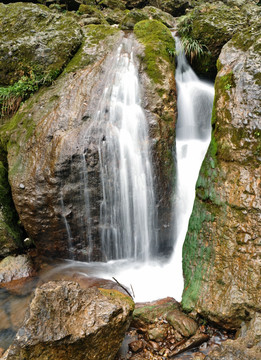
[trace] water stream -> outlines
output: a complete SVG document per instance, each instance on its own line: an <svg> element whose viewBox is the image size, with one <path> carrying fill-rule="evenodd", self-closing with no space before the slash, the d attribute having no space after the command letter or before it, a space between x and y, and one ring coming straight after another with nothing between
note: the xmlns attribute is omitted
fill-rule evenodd
<svg viewBox="0 0 261 360"><path fill-rule="evenodd" d="M145 116L140 104L140 94L138 77L130 39L125 39L123 44L119 47L97 112L97 122L104 125L105 135L101 140L99 148L103 194L100 219L103 252L108 260L106 263L86 263L83 272L83 264L67 263L64 268L79 267L82 273L110 279L114 277L123 284L133 287L136 301L149 301L168 296L172 296L180 302L183 289L182 258L182 249L195 196L195 187L200 167L208 147L211 135L211 126L210 122L214 92L213 86L199 79L187 62L179 40L176 38L177 58L176 80L178 95L178 115L176 135L176 169L177 177L175 195L173 202L173 236L174 251L169 260L159 259L153 256L157 241L155 227L156 215L148 134Z"/></svg>
<svg viewBox="0 0 261 360"><path fill-rule="evenodd" d="M102 251L107 260L118 259L132 259L144 261L149 261L152 250L156 245L156 230L155 226L156 210L154 195L154 188L150 155L147 124L144 112L140 104L141 97L137 71L132 46L133 38L124 38L117 51L117 55L111 68L97 114L96 123L104 123L104 134L99 145L99 149L103 198L100 211L100 222L102 246Z"/></svg>

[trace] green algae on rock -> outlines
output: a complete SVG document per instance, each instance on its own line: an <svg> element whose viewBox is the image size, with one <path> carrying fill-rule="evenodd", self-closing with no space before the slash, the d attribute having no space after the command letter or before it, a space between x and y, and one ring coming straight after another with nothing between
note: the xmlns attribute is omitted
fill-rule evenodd
<svg viewBox="0 0 261 360"><path fill-rule="evenodd" d="M253 37L249 39L249 30L241 33L241 43L249 45L242 48L238 43L239 38L238 34L223 47L218 63L219 70L215 84L215 96L212 120L214 129L211 144L201 169L197 185L197 194L183 250L185 285L182 302L184 307L188 310L195 309L202 315L222 326L232 329L237 329L243 321L249 321L256 311L260 311L260 276L259 271L260 239L261 231L259 218L261 209L260 198L260 135L260 109L261 87L254 79L259 67L256 59L261 57L259 45L261 40L260 33L253 31Z"/></svg>

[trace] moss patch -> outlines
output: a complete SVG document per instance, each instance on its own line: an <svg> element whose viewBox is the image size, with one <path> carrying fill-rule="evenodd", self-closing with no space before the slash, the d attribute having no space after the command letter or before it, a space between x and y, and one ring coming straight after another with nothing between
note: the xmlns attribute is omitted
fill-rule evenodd
<svg viewBox="0 0 261 360"><path fill-rule="evenodd" d="M137 38L145 47L144 54L141 59L145 66L145 70L154 83L159 84L163 82L161 67L164 61L172 63L173 71L175 70L174 66L174 62L173 55L175 52L175 42L173 38L169 29L164 25L158 21L154 20L145 20L136 24L134 28L134 32Z"/></svg>
<svg viewBox="0 0 261 360"><path fill-rule="evenodd" d="M121 292L117 290L111 289L107 289L99 288L99 291L104 295L109 298L113 300L118 300L126 302L129 304L131 311L133 311L135 307L135 303L133 301L130 297L131 296L126 295Z"/></svg>

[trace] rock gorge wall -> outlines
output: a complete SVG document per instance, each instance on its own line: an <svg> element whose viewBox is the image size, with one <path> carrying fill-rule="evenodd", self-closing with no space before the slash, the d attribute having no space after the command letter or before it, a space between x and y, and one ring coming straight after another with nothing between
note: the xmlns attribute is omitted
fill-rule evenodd
<svg viewBox="0 0 261 360"><path fill-rule="evenodd" d="M183 295L183 306L188 309L196 309L199 313L222 326L233 329L238 328L243 320L247 321L252 318L255 311L260 312L261 281L260 274L260 250L261 230L260 223L261 205L260 200L261 124L260 120L261 108L260 103L261 85L260 80L261 48L260 25L256 25L234 36L223 48L218 60L218 73L215 84L215 98L212 118L213 128L213 135L209 150L201 169L197 184L197 194L183 250L185 283L185 289Z"/></svg>

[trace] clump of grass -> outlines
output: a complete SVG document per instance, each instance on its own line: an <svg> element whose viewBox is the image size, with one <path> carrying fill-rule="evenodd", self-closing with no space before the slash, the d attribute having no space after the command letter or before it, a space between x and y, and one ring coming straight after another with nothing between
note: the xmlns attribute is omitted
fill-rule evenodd
<svg viewBox="0 0 261 360"><path fill-rule="evenodd" d="M27 75L22 76L19 80L12 85L5 87L0 87L0 117L7 116L14 114L18 109L22 101L28 98L31 94L35 92L43 85L50 85L55 78L60 74L60 70L54 70L45 74L36 74L32 71Z"/></svg>
<svg viewBox="0 0 261 360"><path fill-rule="evenodd" d="M203 55L204 51L208 51L207 47L205 45L201 45L198 41L190 37L185 36L181 38L182 45L185 53L187 57L189 57L191 62L194 60L192 59L199 57Z"/></svg>

